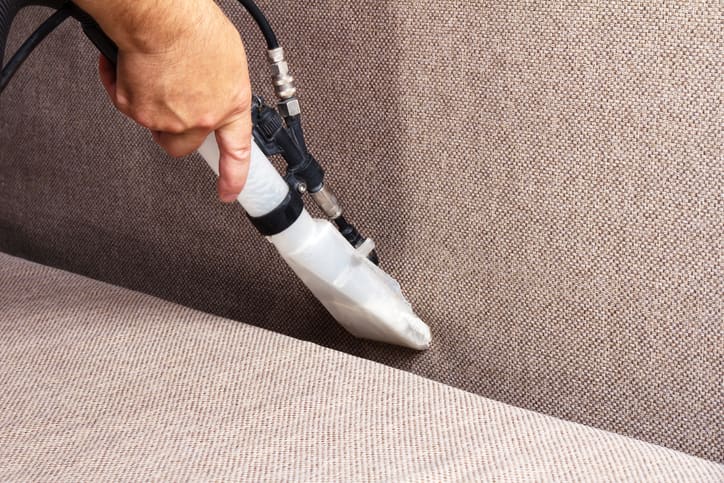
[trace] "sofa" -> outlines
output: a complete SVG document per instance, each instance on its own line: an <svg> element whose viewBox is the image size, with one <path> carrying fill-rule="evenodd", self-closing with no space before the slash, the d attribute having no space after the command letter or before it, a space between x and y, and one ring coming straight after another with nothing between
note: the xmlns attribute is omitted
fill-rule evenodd
<svg viewBox="0 0 724 483"><path fill-rule="evenodd" d="M0 480L197 480L724 481L722 286L721 52L724 45L717 2L621 2L509 3L408 1L346 3L329 0L294 2L259 2L276 27L301 93L308 141L349 216L377 245L383 268L395 277L433 335L433 346L423 353L356 339L340 328L247 221L239 206L216 201L213 175L197 154L179 160L166 156L144 131L112 109L96 77L95 52L73 23L62 24L33 54L0 99L0 382ZM231 1L220 2L246 40L255 91L272 100L261 38L243 11ZM47 13L47 9L25 9L15 22L7 51L11 53Z"/></svg>

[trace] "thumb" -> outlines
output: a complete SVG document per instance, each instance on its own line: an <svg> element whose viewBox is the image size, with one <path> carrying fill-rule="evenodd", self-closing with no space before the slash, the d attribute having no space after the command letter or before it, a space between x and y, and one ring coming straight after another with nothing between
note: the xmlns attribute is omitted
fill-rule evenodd
<svg viewBox="0 0 724 483"><path fill-rule="evenodd" d="M216 130L215 135L220 152L218 190L219 196L222 202L229 203L236 199L243 188L248 174L251 151L252 135L252 126L250 112L247 110L235 119Z"/></svg>

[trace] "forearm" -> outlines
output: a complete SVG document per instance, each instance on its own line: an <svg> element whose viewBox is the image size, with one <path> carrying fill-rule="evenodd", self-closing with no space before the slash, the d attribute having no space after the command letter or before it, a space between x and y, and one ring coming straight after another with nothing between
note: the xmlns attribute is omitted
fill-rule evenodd
<svg viewBox="0 0 724 483"><path fill-rule="evenodd" d="M94 18L108 36L123 50L147 53L163 52L173 48L191 30L208 21L209 16L221 13L213 0L74 0L76 4Z"/></svg>

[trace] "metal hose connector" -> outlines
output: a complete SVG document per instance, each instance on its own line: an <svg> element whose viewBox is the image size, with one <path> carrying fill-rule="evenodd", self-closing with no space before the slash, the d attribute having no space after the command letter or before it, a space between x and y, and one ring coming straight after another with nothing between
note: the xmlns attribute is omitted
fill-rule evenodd
<svg viewBox="0 0 724 483"><path fill-rule="evenodd" d="M293 78L290 74L288 65L284 57L284 51L282 47L267 50L268 58L272 72L272 79L276 95L281 100L286 100L294 97L296 93L296 89L293 84Z"/></svg>

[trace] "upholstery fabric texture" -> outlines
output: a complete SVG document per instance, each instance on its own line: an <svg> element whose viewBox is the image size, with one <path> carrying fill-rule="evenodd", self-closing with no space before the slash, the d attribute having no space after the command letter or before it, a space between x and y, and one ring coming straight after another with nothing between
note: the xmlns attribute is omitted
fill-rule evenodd
<svg viewBox="0 0 724 483"><path fill-rule="evenodd" d="M496 402L409 373L241 323L199 312L159 299L0 253L0 388L0 481L164 480L169 481L452 481L724 481L724 466L668 449Z"/></svg>
<svg viewBox="0 0 724 483"><path fill-rule="evenodd" d="M354 339L340 329L250 225L239 207L216 202L213 176L197 155L178 161L165 156L144 131L112 110L96 77L95 52L71 23L62 26L33 55L0 100L0 250L79 273L403 369L491 398L724 462L722 373L724 368L722 243L724 167L722 160L722 9L720 1L505 2L409 0L348 2L259 1L271 19L287 52L302 98L308 140L351 220L378 244L383 267L397 278L420 316L433 328L433 348L422 354ZM237 5L224 2L247 43L255 87L272 99L260 35ZM29 10L17 21L8 53L46 13Z"/></svg>

